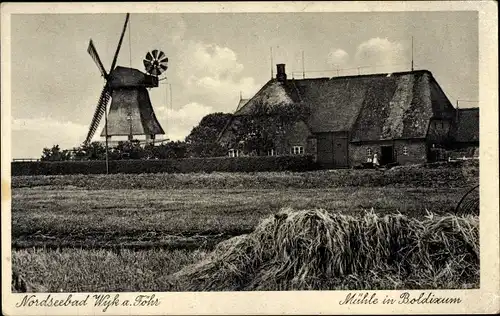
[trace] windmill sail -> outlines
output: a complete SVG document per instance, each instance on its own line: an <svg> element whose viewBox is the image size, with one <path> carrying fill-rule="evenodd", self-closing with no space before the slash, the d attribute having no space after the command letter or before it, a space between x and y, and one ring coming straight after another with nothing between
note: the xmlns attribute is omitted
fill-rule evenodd
<svg viewBox="0 0 500 316"><path fill-rule="evenodd" d="M89 43L89 45L87 51L90 55L98 67L103 77L107 78L107 74L105 69L101 61L93 43L92 38Z"/></svg>
<svg viewBox="0 0 500 316"><path fill-rule="evenodd" d="M108 104L111 97L108 90L107 86L104 86L102 91L93 117L90 126L88 134L85 141L85 144L89 144L92 138L93 137L102 117L107 109L107 104Z"/></svg>
<svg viewBox="0 0 500 316"><path fill-rule="evenodd" d="M129 13L127 13L124 25L122 31L117 48L114 56L110 70L110 72L113 71L116 65L117 60L119 52L120 51L123 40L128 22L129 20Z"/></svg>

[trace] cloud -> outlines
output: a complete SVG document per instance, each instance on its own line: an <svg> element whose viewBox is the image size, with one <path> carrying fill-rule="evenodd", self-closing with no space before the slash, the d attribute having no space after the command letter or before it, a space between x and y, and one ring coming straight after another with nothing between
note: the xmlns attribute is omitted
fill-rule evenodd
<svg viewBox="0 0 500 316"><path fill-rule="evenodd" d="M184 53L179 61L177 74L185 88L191 96L191 101L207 105L213 108L217 111L230 112L234 111L239 100L240 90L243 96L249 98L257 91L259 87L253 78L244 76L244 66L238 61L236 53L231 49L227 47L223 47L213 44L208 44L200 42L189 41L185 43Z"/></svg>
<svg viewBox="0 0 500 316"><path fill-rule="evenodd" d="M385 38L376 37L362 43L358 46L354 58L358 66L372 66L401 64L406 63L408 59L405 53L405 49L403 45L395 41L393 42Z"/></svg>
<svg viewBox="0 0 500 316"><path fill-rule="evenodd" d="M164 106L158 107L155 112L166 132L166 137L172 140L184 140L186 136L190 133L193 127L197 126L203 117L214 112L213 108L196 102L191 102L176 110L171 109Z"/></svg>
<svg viewBox="0 0 500 316"><path fill-rule="evenodd" d="M349 59L349 55L345 50L341 49L337 49L333 50L332 48L328 56L328 63L331 65L345 66L348 63Z"/></svg>
<svg viewBox="0 0 500 316"><path fill-rule="evenodd" d="M403 44L396 41L392 41L386 38L375 37L361 43L357 46L355 51L350 55L346 50L339 48L331 49L327 57L328 64L339 69L339 74L345 76L372 73L383 73L388 72L403 71L408 69L409 61L407 49Z"/></svg>
<svg viewBox="0 0 500 316"><path fill-rule="evenodd" d="M83 125L68 121L63 122L55 120L51 118L27 118L22 119L12 119L11 123L12 137L13 141L19 139L19 143L13 145L12 158L40 158L43 148L58 144L61 149L69 149L80 145L84 140L87 134L88 126Z"/></svg>

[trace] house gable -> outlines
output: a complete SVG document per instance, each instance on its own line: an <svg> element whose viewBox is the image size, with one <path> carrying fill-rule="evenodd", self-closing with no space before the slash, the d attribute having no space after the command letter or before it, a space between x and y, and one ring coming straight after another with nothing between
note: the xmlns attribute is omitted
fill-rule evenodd
<svg viewBox="0 0 500 316"><path fill-rule="evenodd" d="M456 142L463 143L479 143L479 125L480 121L479 116L479 108L467 108L463 109L459 109L457 114L457 128L454 137Z"/></svg>
<svg viewBox="0 0 500 316"><path fill-rule="evenodd" d="M377 82L373 84L366 94L364 100L362 109L353 128L350 140L355 142L396 139L422 139L426 137L430 119L434 116L431 94L430 84L432 75L427 71L415 71L408 73L402 73L389 75L379 77Z"/></svg>
<svg viewBox="0 0 500 316"><path fill-rule="evenodd" d="M246 115L251 115L255 113L260 105L265 106L269 108L289 105L294 103L297 101L292 99L290 88L286 83L275 80L270 80L249 100L240 108L234 113L235 116Z"/></svg>

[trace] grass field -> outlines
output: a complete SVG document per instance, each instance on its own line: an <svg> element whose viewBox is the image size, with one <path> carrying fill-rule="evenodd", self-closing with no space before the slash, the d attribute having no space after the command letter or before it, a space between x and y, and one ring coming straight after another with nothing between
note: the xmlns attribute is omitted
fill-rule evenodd
<svg viewBox="0 0 500 316"><path fill-rule="evenodd" d="M166 291L183 289L168 282L167 276L200 259L218 243L231 237L251 232L263 218L276 213L282 208L307 209L322 208L329 212L359 216L372 209L376 214L391 214L399 212L413 218L424 218L427 210L437 214L451 213L466 190L477 182L477 172L456 168L452 171L435 169L426 170L424 176L413 170L406 179L398 174L385 174L371 170L366 171L350 170L330 172L289 173L161 175L60 176L12 177L12 228L13 266L27 281L51 292L100 291ZM468 282L466 287L476 287L478 284ZM435 181L430 180L438 174L442 176ZM344 185L343 179L355 185ZM428 184L447 182L441 186ZM388 179L396 179L387 185Z"/></svg>
<svg viewBox="0 0 500 316"><path fill-rule="evenodd" d="M401 213L417 217L425 215L427 209L437 213L452 212L464 192L461 188L434 189L430 188L337 188L327 189L249 190L231 189L215 190L203 189L181 190L119 190L48 189L42 188L14 188L12 208L13 245L21 247L43 246L98 247L119 245L140 247L155 246L196 247L196 243L237 235L251 231L260 219L285 207L300 209L323 208L332 212L359 214L371 209L379 213Z"/></svg>

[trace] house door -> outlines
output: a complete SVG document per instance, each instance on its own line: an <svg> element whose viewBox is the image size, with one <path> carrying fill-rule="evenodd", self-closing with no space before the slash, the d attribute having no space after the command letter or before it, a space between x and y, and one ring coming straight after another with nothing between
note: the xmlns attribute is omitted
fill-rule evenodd
<svg viewBox="0 0 500 316"><path fill-rule="evenodd" d="M317 160L322 168L343 168L348 167L348 139L346 134L341 134L337 135L333 133L321 133L317 135Z"/></svg>
<svg viewBox="0 0 500 316"><path fill-rule="evenodd" d="M333 150L333 133L321 133L317 135L317 161L321 167L329 169L334 167Z"/></svg>
<svg viewBox="0 0 500 316"><path fill-rule="evenodd" d="M394 153L393 146L381 146L381 151L380 164L383 165L394 162Z"/></svg>
<svg viewBox="0 0 500 316"><path fill-rule="evenodd" d="M348 167L348 147L347 136L343 135L334 135L333 139L334 165L335 168L344 168Z"/></svg>

